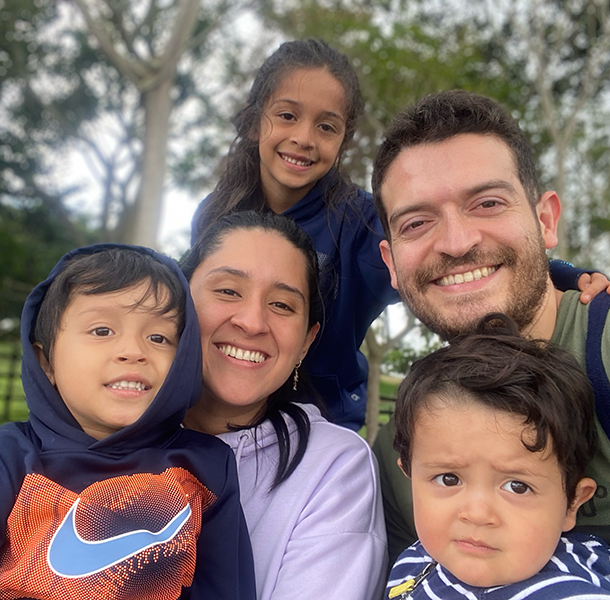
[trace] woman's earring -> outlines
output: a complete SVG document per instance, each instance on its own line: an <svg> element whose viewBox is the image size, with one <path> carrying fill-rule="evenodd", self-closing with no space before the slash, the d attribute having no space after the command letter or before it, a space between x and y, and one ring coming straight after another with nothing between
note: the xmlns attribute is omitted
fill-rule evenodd
<svg viewBox="0 0 610 600"><path fill-rule="evenodd" d="M298 376L298 370L302 363L301 359L295 366L293 380L293 391L297 391L297 386L299 377Z"/></svg>

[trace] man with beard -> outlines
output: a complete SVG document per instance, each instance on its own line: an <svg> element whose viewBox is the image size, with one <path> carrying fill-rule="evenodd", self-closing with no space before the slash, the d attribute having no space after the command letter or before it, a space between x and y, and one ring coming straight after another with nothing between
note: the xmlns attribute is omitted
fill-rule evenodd
<svg viewBox="0 0 610 600"><path fill-rule="evenodd" d="M577 530L591 532L610 542L610 388L610 329L608 315L610 297L602 293L589 305L580 304L577 291L560 292L552 287L545 250L557 245L557 225L560 213L560 200L552 190L540 195L532 151L519 127L498 104L489 99L463 91L448 91L430 95L398 115L389 127L373 168L373 191L376 207L387 237L380 245L383 258L391 274L392 283L415 316L445 340L472 329L479 319L490 312L502 312L513 318L527 337L549 340L570 350L587 371L596 393L597 427L600 439L599 449L587 472L598 484L597 494L578 511ZM391 564L399 552L416 540L409 484L395 462L399 456L392 448L394 433L392 422L381 430L374 448L379 461Z"/></svg>

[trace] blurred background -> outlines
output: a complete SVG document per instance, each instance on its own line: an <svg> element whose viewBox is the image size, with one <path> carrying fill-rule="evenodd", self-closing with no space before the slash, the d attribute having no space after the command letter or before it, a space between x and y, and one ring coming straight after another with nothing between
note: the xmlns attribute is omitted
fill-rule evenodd
<svg viewBox="0 0 610 600"><path fill-rule="evenodd" d="M287 39L320 37L350 58L359 75L367 110L344 166L353 181L369 191L372 161L388 121L399 110L429 92L460 87L499 100L522 124L539 158L541 187L557 191L564 202L559 245L553 255L610 274L610 4L604 0L345 0L0 0L0 421L25 418L27 412L19 395L17 322L25 296L68 249L100 241L120 241L154 247L178 259L188 246L190 221L197 203L214 187L234 133L230 119L245 100L254 74L265 58ZM365 341L372 374L401 375L416 356L438 345L438 341L397 306L374 324ZM381 377L381 395L392 397L396 379Z"/></svg>

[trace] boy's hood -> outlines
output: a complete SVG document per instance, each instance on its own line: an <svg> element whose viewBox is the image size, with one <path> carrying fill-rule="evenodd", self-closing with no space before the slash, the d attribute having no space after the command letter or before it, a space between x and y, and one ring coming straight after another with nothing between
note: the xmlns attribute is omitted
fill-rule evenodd
<svg viewBox="0 0 610 600"><path fill-rule="evenodd" d="M202 383L200 338L196 312L190 294L188 284L174 260L159 254L147 248L117 244L99 244L74 250L62 257L45 281L35 287L25 302L21 322L21 338L23 349L22 378L32 426L39 439L43 450L73 450L86 448L106 454L122 455L144 447L157 446L171 439L177 431L188 408L199 399ZM164 383L146 412L134 423L100 441L96 440L84 432L66 407L55 388L50 382L37 361L32 345L35 322L43 299L50 285L69 259L76 255L89 254L116 247L130 248L152 256L169 267L178 277L187 294L184 329L180 339L175 358Z"/></svg>

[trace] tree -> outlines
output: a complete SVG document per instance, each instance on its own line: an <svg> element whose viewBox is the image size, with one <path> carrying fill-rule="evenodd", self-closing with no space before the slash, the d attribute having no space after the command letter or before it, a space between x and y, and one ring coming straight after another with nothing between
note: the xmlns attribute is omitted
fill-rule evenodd
<svg viewBox="0 0 610 600"><path fill-rule="evenodd" d="M559 2L555 0L534 0L526 4L513 0L508 5L503 29L509 45L512 41L513 51L530 55L528 74L534 87L545 129L552 143L549 169L554 188L566 204L567 213L560 221L558 252L561 258L570 259L575 253L577 227L570 230L567 224L577 212L574 195L581 201L581 186L569 185L568 169L575 171L588 153L585 141L588 136L599 139L599 135L592 135L596 128L601 127L607 141L607 107L603 119L595 118L599 111L599 100L610 87L610 8L607 3L594 0L574 0L570 2Z"/></svg>
<svg viewBox="0 0 610 600"><path fill-rule="evenodd" d="M167 164L175 184L194 186L213 171L205 158L227 148L229 132L217 126L220 116L233 111L231 92L222 89L220 78L210 78L208 72L234 59L232 19L237 11L249 7L247 1L221 0L203 4L198 0L136 2L101 0L6 0L0 8L0 29L8 43L0 54L0 106L7 117L0 122L3 143L0 147L0 170L9 174L0 193L22 200L46 203L69 226L75 214L74 200L83 198L83 190L93 176L98 180L102 207L92 225L99 233L98 238L155 245ZM90 172L87 180L78 173L66 173L62 164L66 155L83 157L82 166ZM191 170L185 166L198 152L199 164Z"/></svg>

